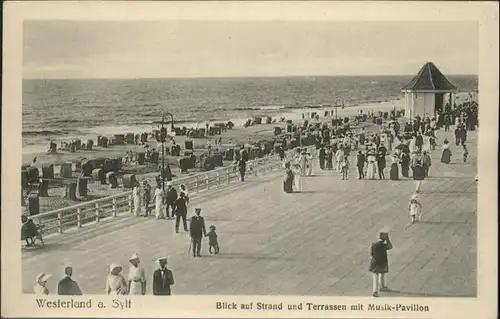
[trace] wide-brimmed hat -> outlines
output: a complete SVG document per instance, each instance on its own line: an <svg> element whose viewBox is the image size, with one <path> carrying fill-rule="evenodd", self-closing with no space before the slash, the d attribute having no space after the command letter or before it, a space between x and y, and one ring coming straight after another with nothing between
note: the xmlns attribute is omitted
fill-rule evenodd
<svg viewBox="0 0 500 319"><path fill-rule="evenodd" d="M167 188L168 186L172 186L174 184L170 181L166 183Z"/></svg>
<svg viewBox="0 0 500 319"><path fill-rule="evenodd" d="M418 195L417 194L413 194L410 199L411 200L418 200Z"/></svg>
<svg viewBox="0 0 500 319"><path fill-rule="evenodd" d="M138 260L140 259L137 253L134 253L129 259L129 261Z"/></svg>
<svg viewBox="0 0 500 319"><path fill-rule="evenodd" d="M110 273L112 273L116 270L119 269L120 271L124 268L119 264L114 263L109 266Z"/></svg>
<svg viewBox="0 0 500 319"><path fill-rule="evenodd" d="M50 274L41 273L36 276L36 282L39 283L46 282L53 276Z"/></svg>

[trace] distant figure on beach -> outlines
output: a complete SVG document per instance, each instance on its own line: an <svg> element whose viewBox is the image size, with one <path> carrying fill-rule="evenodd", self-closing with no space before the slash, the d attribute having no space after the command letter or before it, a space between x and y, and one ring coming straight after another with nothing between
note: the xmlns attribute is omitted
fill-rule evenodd
<svg viewBox="0 0 500 319"><path fill-rule="evenodd" d="M327 145L325 155L325 159L326 165L325 165L327 170L332 170L333 168L333 153L330 145Z"/></svg>
<svg viewBox="0 0 500 319"><path fill-rule="evenodd" d="M335 155L336 159L336 170L337 172L341 172L342 168L342 161L344 157L344 147L341 143L339 147L337 150Z"/></svg>
<svg viewBox="0 0 500 319"><path fill-rule="evenodd" d="M442 153L440 162L445 164L449 164L451 161L451 156L452 154L449 148L450 148L449 143L447 139L445 139L442 148Z"/></svg>
<svg viewBox="0 0 500 319"><path fill-rule="evenodd" d="M291 163L287 162L285 164L285 174L283 182L283 189L285 193L292 193L293 191L293 184L294 176L292 171L290 167L291 167Z"/></svg>
<svg viewBox="0 0 500 319"><path fill-rule="evenodd" d="M410 163L411 159L407 149L404 149L402 152L400 157L401 169L402 176L408 178L409 176L409 171Z"/></svg>
<svg viewBox="0 0 500 319"><path fill-rule="evenodd" d="M378 150L377 155L377 170L378 168L379 179L385 179L384 170L386 166L386 158L385 160L386 151L385 147L382 145L381 145Z"/></svg>
<svg viewBox="0 0 500 319"><path fill-rule="evenodd" d="M393 246L389 238L388 233L380 232L378 241L372 244L370 250L370 261L369 270L372 274L373 288L373 297L379 297L379 291L388 291L388 289L385 280L385 274L389 272L388 262L387 251L392 249Z"/></svg>

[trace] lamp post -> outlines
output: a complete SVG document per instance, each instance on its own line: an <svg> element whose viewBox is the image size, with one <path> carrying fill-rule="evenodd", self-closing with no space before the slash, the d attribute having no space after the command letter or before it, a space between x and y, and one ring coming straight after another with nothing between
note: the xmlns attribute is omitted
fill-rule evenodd
<svg viewBox="0 0 500 319"><path fill-rule="evenodd" d="M335 110L335 119L336 123L335 132L337 135L338 127L338 120L337 109L339 105L339 100L341 103L343 109L344 107L344 99L342 97L335 99L335 106L334 104Z"/></svg>
<svg viewBox="0 0 500 319"><path fill-rule="evenodd" d="M173 114L172 114L168 112L162 112L160 140L162 145L162 163L161 174L162 186L162 190L165 191L165 157L164 159L165 153L165 149L164 142L165 144L167 134L166 133L166 129L164 128L165 116L165 115L169 115L171 118L171 130L174 131L174 123ZM163 135L164 133L165 131L165 135Z"/></svg>

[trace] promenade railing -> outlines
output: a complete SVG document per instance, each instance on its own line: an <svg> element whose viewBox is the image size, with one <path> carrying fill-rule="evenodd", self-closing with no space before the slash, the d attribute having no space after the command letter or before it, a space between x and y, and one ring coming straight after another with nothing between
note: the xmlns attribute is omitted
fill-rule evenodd
<svg viewBox="0 0 500 319"><path fill-rule="evenodd" d="M44 235L58 233L63 233L115 218L128 215L132 216L134 205L132 195L132 191L124 191L122 193L58 209L30 217L35 223L42 226ZM240 179L240 173L237 165L224 166L214 170L174 179L171 184L178 190L181 184L185 185L188 190L191 198L195 194L230 185L232 182ZM275 154L252 160L247 162L245 178L258 178L268 173L282 169L282 163L277 154ZM289 150L287 153L287 158L294 154L295 150ZM149 206L154 210L154 204Z"/></svg>

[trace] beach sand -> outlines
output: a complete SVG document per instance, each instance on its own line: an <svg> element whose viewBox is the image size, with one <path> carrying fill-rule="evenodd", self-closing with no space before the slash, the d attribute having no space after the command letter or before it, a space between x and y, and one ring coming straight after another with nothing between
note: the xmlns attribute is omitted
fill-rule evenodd
<svg viewBox="0 0 500 319"><path fill-rule="evenodd" d="M48 155L44 153L23 154L23 163L27 164L31 163L33 157L37 155L36 168L46 164L54 164L55 176L59 175L59 164L89 158L124 156L127 151L144 151L144 145L124 144L126 145L114 145L107 148L96 147L94 151L78 151L74 153L66 152ZM284 129L285 122L278 123L256 125L245 128L241 127L235 127L218 135L202 138L192 139L196 155L205 153L207 141L212 141L212 148L215 149L214 140L222 136L222 149L225 145L234 144L247 144L274 137L274 127L278 126ZM119 193L125 190L121 187L112 190L108 185L103 185L91 181L88 185L88 196L75 201L64 198L65 188L53 182L49 190L49 197L40 197L39 200L41 213L69 206ZM338 117L352 117L359 114L361 108L365 114L370 111L379 112L387 112L395 108L402 109L395 104L400 101L392 101L366 105L355 106L337 110ZM154 178L158 173L156 164L148 164L144 165L125 165L122 169L123 174L129 173L134 174L141 179L146 179L154 186ZM324 111L329 109L323 109L298 110L293 114L289 113L287 118L296 123L303 124L302 112L317 112L320 116L320 120L308 119L309 123L330 123L335 116L324 117ZM175 167L177 157L166 157L166 162L170 162L174 179L181 175ZM366 127L367 131L375 131L379 128L370 121L360 123L360 126ZM184 141L189 138L185 136L175 136L175 140L184 150ZM158 143L154 140L150 140L147 144L151 147L156 149ZM199 169L191 169L188 174L182 174L182 177L198 173ZM224 161L224 166L232 164L228 161ZM167 147L172 145L168 142Z"/></svg>

